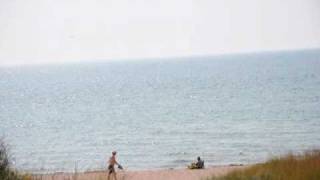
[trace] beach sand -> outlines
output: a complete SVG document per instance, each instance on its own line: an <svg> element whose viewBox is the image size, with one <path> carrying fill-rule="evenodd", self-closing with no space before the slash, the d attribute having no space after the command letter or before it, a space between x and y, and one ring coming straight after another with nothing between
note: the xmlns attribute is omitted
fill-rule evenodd
<svg viewBox="0 0 320 180"><path fill-rule="evenodd" d="M182 169L176 169L154 170L143 170L139 171L121 170L117 170L117 179L120 180L181 180L200 180L214 175L216 176L220 176L237 169L243 169L249 166L212 166L205 169L198 170ZM70 173L58 173L42 175L33 175L33 179L50 180L107 180L107 175L106 171L91 171L93 172L76 173L78 174Z"/></svg>

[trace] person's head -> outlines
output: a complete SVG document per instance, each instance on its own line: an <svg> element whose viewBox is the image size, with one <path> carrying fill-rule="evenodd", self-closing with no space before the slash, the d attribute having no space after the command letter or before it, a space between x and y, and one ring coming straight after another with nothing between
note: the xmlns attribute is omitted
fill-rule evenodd
<svg viewBox="0 0 320 180"><path fill-rule="evenodd" d="M199 156L198 155L197 159L199 162L201 160Z"/></svg>
<svg viewBox="0 0 320 180"><path fill-rule="evenodd" d="M118 153L115 151L113 151L112 154L114 156Z"/></svg>

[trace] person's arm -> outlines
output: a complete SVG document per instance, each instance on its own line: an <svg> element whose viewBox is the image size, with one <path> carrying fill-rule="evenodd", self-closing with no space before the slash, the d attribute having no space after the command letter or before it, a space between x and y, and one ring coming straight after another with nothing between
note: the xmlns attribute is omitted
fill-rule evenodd
<svg viewBox="0 0 320 180"><path fill-rule="evenodd" d="M123 168L115 159L115 164L119 166L118 167L119 169L123 169Z"/></svg>
<svg viewBox="0 0 320 180"><path fill-rule="evenodd" d="M201 168L201 161L197 161L196 166L198 167L196 168Z"/></svg>

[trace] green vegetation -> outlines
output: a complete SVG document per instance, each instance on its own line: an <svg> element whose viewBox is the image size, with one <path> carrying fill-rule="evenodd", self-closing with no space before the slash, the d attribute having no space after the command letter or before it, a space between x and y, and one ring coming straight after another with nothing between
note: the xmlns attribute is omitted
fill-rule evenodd
<svg viewBox="0 0 320 180"><path fill-rule="evenodd" d="M226 175L221 177L212 177L207 180L320 180L320 150L315 150L313 151L308 151L301 155L296 155L290 154L286 156L270 160L265 163L254 165L248 168L241 170L237 170Z"/></svg>
<svg viewBox="0 0 320 180"><path fill-rule="evenodd" d="M30 177L26 175L22 176L23 175L20 175L9 166L11 165L10 162L8 152L6 145L2 139L0 139L0 180L25 180L30 179Z"/></svg>

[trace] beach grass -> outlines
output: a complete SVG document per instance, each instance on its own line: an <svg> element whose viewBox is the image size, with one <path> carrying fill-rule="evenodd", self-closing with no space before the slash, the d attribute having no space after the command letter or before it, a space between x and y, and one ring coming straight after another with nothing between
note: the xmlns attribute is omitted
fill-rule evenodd
<svg viewBox="0 0 320 180"><path fill-rule="evenodd" d="M4 141L4 138L0 138L0 180L31 180L32 178L32 176L27 174L21 174L11 167L10 157L8 151L8 147Z"/></svg>
<svg viewBox="0 0 320 180"><path fill-rule="evenodd" d="M3 180L19 180L21 178L17 173L17 172L12 169L11 169L10 165L11 165L10 163L7 146L4 141L2 137L0 140L0 179Z"/></svg>
<svg viewBox="0 0 320 180"><path fill-rule="evenodd" d="M207 180L320 180L320 150L311 150L313 151L308 151L301 154L289 154L285 156L274 158L264 163L254 165L242 170L236 170L227 174L228 175L217 177L212 177Z"/></svg>

